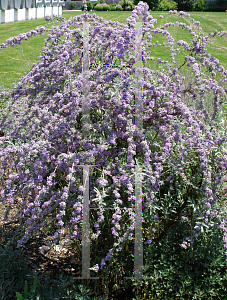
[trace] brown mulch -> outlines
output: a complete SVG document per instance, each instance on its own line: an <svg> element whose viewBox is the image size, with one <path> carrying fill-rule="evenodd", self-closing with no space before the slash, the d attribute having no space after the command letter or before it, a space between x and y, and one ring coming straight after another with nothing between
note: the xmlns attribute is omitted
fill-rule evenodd
<svg viewBox="0 0 227 300"><path fill-rule="evenodd" d="M40 229L40 234L35 234L27 241L26 246L23 250L24 254L29 257L28 261L31 267L42 273L43 272L50 272L50 278L54 278L59 274L63 272L66 275L79 277L81 273L81 250L73 246L60 249L54 245L47 248L43 253L40 248L40 247L45 244L48 239L53 240L51 235L46 232L44 228ZM18 235L17 230L20 224L19 221L19 213L21 205L19 200L18 203L11 205L12 208L9 213L9 217L7 221L3 221L5 212L5 209L8 205L4 203L0 202L0 249L16 235Z"/></svg>
<svg viewBox="0 0 227 300"><path fill-rule="evenodd" d="M78 240L62 249L55 245L55 244L42 252L40 248L41 246L45 245L47 240L53 241L52 233L47 232L46 227L42 227L39 234L34 234L26 243L23 249L23 253L26 258L28 263L33 271L37 271L38 274L49 274L48 280L51 280L51 287L54 280L59 279L59 275L62 275L77 278L76 280L77 284L85 284L94 289L98 293L104 295L102 279L96 280L89 279L87 280L79 279L82 275L82 249ZM7 221L3 221L5 209L8 205L4 203L0 202L0 249L16 236L17 240L23 238L19 231L17 234L17 230L20 224L19 221L19 214L21 206L20 200L18 203L15 203L9 213L9 217ZM106 242L103 237L101 239L95 247L101 249ZM110 285L115 283L110 271L109 275L111 280ZM17 249L15 240L13 244L13 249ZM125 296L124 300L130 299ZM96 275L91 273L91 277ZM119 297L118 297L115 299L124 299Z"/></svg>

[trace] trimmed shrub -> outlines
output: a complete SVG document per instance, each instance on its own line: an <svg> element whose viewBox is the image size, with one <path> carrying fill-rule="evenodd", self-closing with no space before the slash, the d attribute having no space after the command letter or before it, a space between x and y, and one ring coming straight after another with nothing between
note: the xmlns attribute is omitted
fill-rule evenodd
<svg viewBox="0 0 227 300"><path fill-rule="evenodd" d="M174 1L172 0L170 1L166 0L162 0L159 4L156 10L161 11L177 10L177 8L178 4Z"/></svg>
<svg viewBox="0 0 227 300"><path fill-rule="evenodd" d="M91 11L93 8L93 4L89 1L87 1L87 7L88 11Z"/></svg>
<svg viewBox="0 0 227 300"><path fill-rule="evenodd" d="M133 2L129 0L123 0L121 1L117 4L121 5L121 6L125 12L126 8L126 7L130 6L131 9L129 10L132 10L133 4Z"/></svg>
<svg viewBox="0 0 227 300"><path fill-rule="evenodd" d="M116 11L116 4L111 4L109 5L110 7L111 12L112 11Z"/></svg>
<svg viewBox="0 0 227 300"><path fill-rule="evenodd" d="M103 5L103 11L110 11L111 10L109 5Z"/></svg>
<svg viewBox="0 0 227 300"><path fill-rule="evenodd" d="M97 1L93 3L93 9L94 9L96 5L100 4L104 4L106 2L103 0L99 0L101 1Z"/></svg>
<svg viewBox="0 0 227 300"><path fill-rule="evenodd" d="M194 11L204 11L206 10L206 6L207 6L205 1L203 0L198 0L198 1L194 3L193 8Z"/></svg>
<svg viewBox="0 0 227 300"><path fill-rule="evenodd" d="M75 1L71 1L70 4L70 9L72 10L76 9L76 2Z"/></svg>
<svg viewBox="0 0 227 300"><path fill-rule="evenodd" d="M103 6L101 4L97 4L94 8L94 10L99 11L103 11Z"/></svg>

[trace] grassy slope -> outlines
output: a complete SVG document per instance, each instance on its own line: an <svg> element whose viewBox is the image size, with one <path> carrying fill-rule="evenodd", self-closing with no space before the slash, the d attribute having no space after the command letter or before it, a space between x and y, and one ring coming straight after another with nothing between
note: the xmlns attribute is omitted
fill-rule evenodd
<svg viewBox="0 0 227 300"><path fill-rule="evenodd" d="M14 47L10 47L6 49L0 49L0 86L4 86L6 88L11 88L13 82L18 82L19 78L23 77L24 74L28 72L34 62L37 62L41 53L42 48L44 45L44 36L38 36L22 42L22 45L17 45ZM34 20L15 22L4 24L0 24L0 43L4 42L9 38L17 35L21 33L25 33L41 25L45 25L46 21L43 19L39 20Z"/></svg>
<svg viewBox="0 0 227 300"><path fill-rule="evenodd" d="M46 35L42 36L39 36L23 41L22 45L17 45L13 48L1 49L0 54L0 87L8 88L12 88L12 83L17 82L23 75L29 71L33 63L38 61L39 57L40 56ZM195 20L199 20L205 33L214 32L215 29L220 30L225 30L227 27L227 22L226 13L222 12L217 13L207 12L194 12L190 14ZM0 44L10 37L16 36L20 33L28 31L46 23L45 19L40 19L38 20L34 20L17 22L4 24L0 24ZM207 49L210 53L218 58L225 68L227 68L227 59L226 55L227 37L220 38L216 37L209 42ZM115 12L95 12L97 15L109 20L115 20L125 24L127 19L131 14L131 12ZM174 15L170 15L166 12L151 12L152 16L158 19L157 25L163 24L166 22L182 21L187 23L188 19L184 20ZM178 28L170 28L169 30L176 40L182 39L189 41L191 37L189 33ZM161 57L166 60L169 60L169 54L167 50L163 50L163 47L155 47L151 55L157 57ZM69 12L63 12L63 16L67 19L74 16L82 13L80 12L71 11ZM179 66L182 62L183 56L177 60ZM159 41L164 42L167 40L163 37L159 37ZM164 15L164 19L159 19L160 14ZM94 12L89 12L93 14Z"/></svg>

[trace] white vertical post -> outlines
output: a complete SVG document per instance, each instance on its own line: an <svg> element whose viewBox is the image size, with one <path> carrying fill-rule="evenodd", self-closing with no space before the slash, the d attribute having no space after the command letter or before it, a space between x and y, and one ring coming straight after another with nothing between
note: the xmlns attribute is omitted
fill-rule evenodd
<svg viewBox="0 0 227 300"><path fill-rule="evenodd" d="M82 278L86 279L90 278L90 236L89 213L89 165L83 167L83 218L82 241ZM82 119L82 133L85 139L89 137L90 129L90 108L89 89L90 91L89 82L89 22L83 22L83 54L82 67L83 81L83 85L82 90L83 88Z"/></svg>
<svg viewBox="0 0 227 300"><path fill-rule="evenodd" d="M135 178L135 198L136 196L135 203L135 251L134 270L134 274L136 279L143 279L143 252L142 229L142 183L141 178L138 172L139 172L138 166L136 164L135 173L136 171ZM136 136L142 136L143 121L142 116L143 103L142 102L142 78L143 74L142 67L143 67L142 62L142 25L138 30L136 27L135 56L135 84L136 82L135 90L135 117L136 133L135 131Z"/></svg>
<svg viewBox="0 0 227 300"><path fill-rule="evenodd" d="M88 138L90 134L90 102L89 93L90 91L89 80L89 23L88 22L83 22L83 56L82 65L83 83L82 114L82 133L84 138ZM89 212L89 165L83 167L83 218L82 241L82 279L90 279L90 235Z"/></svg>
<svg viewBox="0 0 227 300"><path fill-rule="evenodd" d="M90 278L90 236L89 215L89 165L85 165L87 166L83 166L83 219L82 240L82 279L86 279Z"/></svg>
<svg viewBox="0 0 227 300"><path fill-rule="evenodd" d="M84 165L83 168L83 217L82 240L82 277L74 277L74 279L98 279L98 277L90 277L90 234L89 211L89 165ZM83 23L83 48L82 71L83 76L82 83L83 83L82 90L82 133L83 137L88 139L90 135L90 103L89 92L90 94L89 75L90 71L89 68L90 64L89 63L89 49L90 51L89 44L89 23L85 21Z"/></svg>
<svg viewBox="0 0 227 300"><path fill-rule="evenodd" d="M83 124L82 128L82 132L83 136L87 138L89 137L90 129L90 104L89 93L90 89L89 84L89 23L87 22L83 22L83 49L82 70L83 78L82 80L83 84L82 88L83 92L82 115L82 124Z"/></svg>
<svg viewBox="0 0 227 300"><path fill-rule="evenodd" d="M136 164L135 172L136 170L135 189L135 198L136 196L135 204L135 248L134 273L136 279L142 279L143 277L143 251L142 230L142 184L140 176L138 173L139 169L139 168Z"/></svg>

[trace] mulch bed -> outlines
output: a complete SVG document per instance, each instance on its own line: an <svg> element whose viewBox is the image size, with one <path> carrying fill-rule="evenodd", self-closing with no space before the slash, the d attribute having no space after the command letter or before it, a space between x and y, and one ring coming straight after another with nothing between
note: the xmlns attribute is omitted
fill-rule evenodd
<svg viewBox="0 0 227 300"><path fill-rule="evenodd" d="M36 234L27 241L26 246L23 250L24 254L29 257L28 261L31 267L36 270L42 272L50 272L50 276L53 278L62 272L66 275L73 276L80 276L78 272L80 272L81 268L81 253L80 249L71 247L63 248L60 251L60 247L56 246L52 246L47 248L43 253L40 248L40 247L45 244L48 239L52 241L52 236L46 232L44 228L42 228L39 235ZM9 215L8 221L3 221L5 212L5 209L8 205L4 203L0 202L0 246L1 248L10 240L17 234L17 230L20 224L18 214L20 210L21 206L19 200L18 203L11 205L12 209L10 210Z"/></svg>

